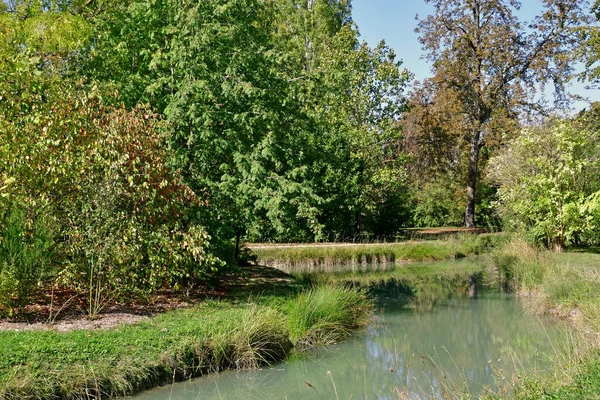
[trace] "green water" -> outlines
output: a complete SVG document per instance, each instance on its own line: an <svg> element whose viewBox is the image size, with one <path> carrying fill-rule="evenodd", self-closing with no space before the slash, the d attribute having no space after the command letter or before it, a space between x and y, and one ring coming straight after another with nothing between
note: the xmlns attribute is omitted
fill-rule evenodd
<svg viewBox="0 0 600 400"><path fill-rule="evenodd" d="M310 357L276 365L256 371L233 371L209 376L147 392L135 397L140 400L243 399L269 400L273 399L418 399L441 398L448 392L455 393L457 389L476 395L485 387L497 387L496 382L506 383L513 378L515 371L530 371L543 370L555 354L554 346L558 346L563 328L555 322L525 315L518 303L510 296L498 294L487 294L473 299L465 298L453 298L432 309L407 304L405 299L381 299L373 325L349 341L330 348Z"/></svg>

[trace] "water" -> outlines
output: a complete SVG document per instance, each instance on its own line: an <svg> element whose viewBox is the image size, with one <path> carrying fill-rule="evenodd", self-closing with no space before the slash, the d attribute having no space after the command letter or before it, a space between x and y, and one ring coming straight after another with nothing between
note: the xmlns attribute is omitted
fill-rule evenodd
<svg viewBox="0 0 600 400"><path fill-rule="evenodd" d="M406 299L381 299L373 325L349 341L322 351L319 354L256 371L234 371L216 374L158 389L136 396L137 400L248 399L272 400L279 399L418 399L441 398L448 392L456 393L457 389L477 394L485 387L497 387L496 382L507 383L514 375L515 371L542 371L554 354L553 348L560 340L561 327L555 322L525 315L518 303L510 296L499 294L485 294L474 299L454 298L433 309L407 304Z"/></svg>

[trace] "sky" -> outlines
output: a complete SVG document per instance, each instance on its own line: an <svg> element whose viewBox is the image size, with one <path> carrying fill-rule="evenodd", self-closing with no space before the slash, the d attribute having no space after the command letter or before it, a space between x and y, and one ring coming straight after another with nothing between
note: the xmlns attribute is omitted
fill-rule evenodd
<svg viewBox="0 0 600 400"><path fill-rule="evenodd" d="M426 17L434 8L423 0L353 0L353 18L357 25L362 38L368 42L370 46L375 46L381 39L385 39L386 43L395 50L397 57L403 61L406 68L414 74L416 80L421 81L431 75L429 63L421 57L424 53L418 40L418 36L414 31L417 25L415 17L418 13L420 18ZM541 11L541 0L523 0L521 9L518 15L523 20L530 20ZM600 89L585 89L586 83L573 82L569 92L586 97L593 101L600 101ZM587 105L583 102L577 102L574 108L579 111Z"/></svg>

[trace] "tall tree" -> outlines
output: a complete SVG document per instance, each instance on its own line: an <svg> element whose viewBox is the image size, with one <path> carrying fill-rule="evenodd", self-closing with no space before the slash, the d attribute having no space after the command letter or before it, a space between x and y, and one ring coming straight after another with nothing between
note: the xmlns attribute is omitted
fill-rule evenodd
<svg viewBox="0 0 600 400"><path fill-rule="evenodd" d="M298 99L303 110L311 119L313 146L321 149L326 156L316 160L311 167L320 185L316 188L322 199L319 216L326 235L331 239L347 238L359 234L365 226L380 234L389 233L399 227L396 223L402 216L392 212L384 217L381 212L385 209L392 211L391 201L395 199L404 204L404 199L399 200L405 190L399 176L403 175L403 158L398 151L401 140L401 129L397 123L406 105L404 90L410 77L392 50L383 41L373 48L360 41L358 29L352 20L350 2L346 0L318 0L308 1L287 0L278 2L279 6L276 45L288 58L285 72L289 80L297 83ZM381 221L388 226L382 231Z"/></svg>
<svg viewBox="0 0 600 400"><path fill-rule="evenodd" d="M593 24L582 30L583 42L580 50L582 59L585 62L586 68L582 75L582 77L595 84L600 83L600 28L597 24ZM600 22L600 0L596 0L593 4L591 10L595 19Z"/></svg>
<svg viewBox="0 0 600 400"><path fill-rule="evenodd" d="M147 100L164 115L172 130L171 145L175 166L182 169L184 177L197 194L207 195L209 202L207 220L215 237L235 240L238 249L241 240L249 231L260 237L266 231L281 240L289 240L300 231L303 239L311 239L316 227L315 205L319 200L312 189L308 160L315 158L305 117L295 98L297 81L289 80L286 74L286 54L275 48L273 39L275 3L258 0L210 0L199 2L188 0L147 2L143 0L129 2L102 16L94 45L90 50L91 61L85 66L89 76L105 90L117 90L128 107Z"/></svg>
<svg viewBox="0 0 600 400"><path fill-rule="evenodd" d="M432 81L440 91L451 91L457 94L460 110L466 121L463 134L469 146L465 219L465 227L475 227L476 190L478 181L481 151L493 136L502 134L502 120L517 118L522 111L542 111L546 109L543 92L548 83L553 83L556 107L568 103L564 84L573 74L572 53L578 42L578 36L573 28L585 23L586 17L582 10L586 3L576 0L543 0L543 13L527 24L521 23L516 15L521 6L518 0L425 0L434 5L434 12L419 22L417 31L420 35L420 41L428 58L433 64L434 77Z"/></svg>

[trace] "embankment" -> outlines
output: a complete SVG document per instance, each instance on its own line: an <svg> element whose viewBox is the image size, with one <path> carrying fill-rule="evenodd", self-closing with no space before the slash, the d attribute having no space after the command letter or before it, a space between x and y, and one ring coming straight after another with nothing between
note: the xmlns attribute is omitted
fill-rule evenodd
<svg viewBox="0 0 600 400"><path fill-rule="evenodd" d="M187 379L209 373L235 368L249 368L284 359L293 351L329 344L345 338L354 330L367 324L372 308L371 300L363 293L355 289L329 286L322 286L285 298L262 296L249 303L209 301L191 309L168 312L137 324L104 331L79 330L66 333L51 331L23 332L8 331L0 332L0 399L94 399L124 396L157 386Z"/></svg>

